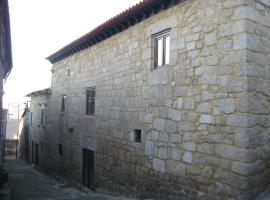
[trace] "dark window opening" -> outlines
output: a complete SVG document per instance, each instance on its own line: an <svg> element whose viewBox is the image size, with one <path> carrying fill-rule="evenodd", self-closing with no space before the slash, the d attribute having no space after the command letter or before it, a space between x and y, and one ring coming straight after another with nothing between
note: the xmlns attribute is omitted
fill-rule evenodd
<svg viewBox="0 0 270 200"><path fill-rule="evenodd" d="M170 62L170 32L168 31L164 32L163 32L154 36L154 69L168 65Z"/></svg>
<svg viewBox="0 0 270 200"><path fill-rule="evenodd" d="M65 95L62 96L62 101L61 110L63 113L66 109L66 102L67 96Z"/></svg>
<svg viewBox="0 0 270 200"><path fill-rule="evenodd" d="M95 87L90 87L92 88L87 88L86 91L86 115L94 115L95 113L95 102L96 94Z"/></svg>
<svg viewBox="0 0 270 200"><path fill-rule="evenodd" d="M41 112L40 124L43 126L45 126L45 109L42 109Z"/></svg>
<svg viewBox="0 0 270 200"><path fill-rule="evenodd" d="M58 146L58 152L61 157L63 154L62 145L60 143Z"/></svg>
<svg viewBox="0 0 270 200"><path fill-rule="evenodd" d="M33 113L31 111L30 120L30 125L32 125L33 119Z"/></svg>
<svg viewBox="0 0 270 200"><path fill-rule="evenodd" d="M141 141L141 130L139 130L135 129L134 132L134 140L136 143L140 143Z"/></svg>
<svg viewBox="0 0 270 200"><path fill-rule="evenodd" d="M71 74L71 72L69 68L67 71L67 76L70 76Z"/></svg>

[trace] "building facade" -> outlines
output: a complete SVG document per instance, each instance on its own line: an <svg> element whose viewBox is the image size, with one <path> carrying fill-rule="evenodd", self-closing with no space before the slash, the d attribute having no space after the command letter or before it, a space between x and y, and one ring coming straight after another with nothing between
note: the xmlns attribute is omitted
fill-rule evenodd
<svg viewBox="0 0 270 200"><path fill-rule="evenodd" d="M8 0L0 0L0 110L0 142L0 167L2 164L2 162L4 158L4 146L6 123L6 117L7 111L2 108L3 86L3 82L8 76L12 68L12 62L11 45L10 26L9 15Z"/></svg>
<svg viewBox="0 0 270 200"><path fill-rule="evenodd" d="M270 153L269 140L270 114L269 90L270 64L270 2L266 0L192 0L180 1L146 0L113 18L87 34L48 57L52 65L51 94L32 97L33 121L30 131L33 149L45 156L37 156L39 166L57 174L96 190L103 189L113 192L140 198L169 199L200 199L206 196L216 199L252 199L270 183L269 158ZM40 108L39 114L34 111L36 106ZM46 119L43 127L42 117Z"/></svg>

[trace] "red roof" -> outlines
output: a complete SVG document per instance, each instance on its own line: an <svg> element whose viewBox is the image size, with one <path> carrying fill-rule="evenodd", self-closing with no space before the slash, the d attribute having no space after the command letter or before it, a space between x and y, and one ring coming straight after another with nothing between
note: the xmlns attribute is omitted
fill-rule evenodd
<svg viewBox="0 0 270 200"><path fill-rule="evenodd" d="M51 63L55 63L79 51L89 47L106 39L124 30L146 19L162 10L167 9L167 8L176 4L184 0L144 0L139 3L133 6L121 13L115 16L97 27L88 33L77 39L51 55L47 58Z"/></svg>

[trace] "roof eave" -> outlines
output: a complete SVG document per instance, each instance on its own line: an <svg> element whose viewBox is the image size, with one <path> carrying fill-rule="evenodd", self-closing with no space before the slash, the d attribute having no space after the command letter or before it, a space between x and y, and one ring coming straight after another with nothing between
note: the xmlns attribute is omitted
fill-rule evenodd
<svg viewBox="0 0 270 200"><path fill-rule="evenodd" d="M56 52L46 58L48 60L53 64L63 59L80 51L96 44L112 36L129 28L130 27L135 25L157 13L184 0L145 0L141 2L123 12L107 21L85 35L72 42Z"/></svg>

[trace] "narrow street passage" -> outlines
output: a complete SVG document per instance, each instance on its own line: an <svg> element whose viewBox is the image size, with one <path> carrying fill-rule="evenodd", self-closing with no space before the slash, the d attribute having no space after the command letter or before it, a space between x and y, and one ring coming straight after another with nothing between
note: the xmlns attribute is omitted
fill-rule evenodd
<svg viewBox="0 0 270 200"><path fill-rule="evenodd" d="M97 194L85 193L80 191L76 188L67 186L63 184L58 182L54 179L43 174L34 169L29 165L22 160L18 159L8 160L5 163L5 168L9 174L9 183L11 194L11 200L123 200L127 198L120 198L105 195Z"/></svg>

